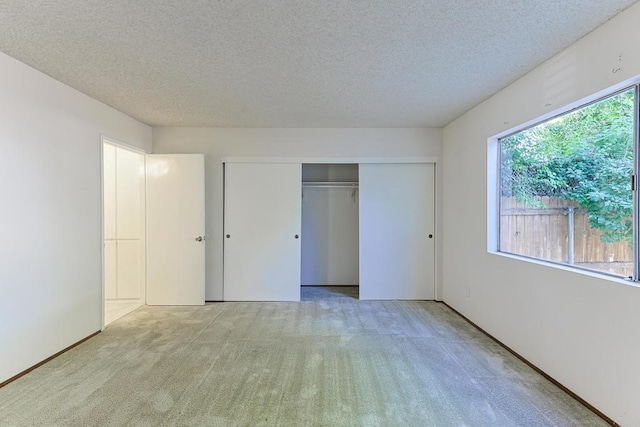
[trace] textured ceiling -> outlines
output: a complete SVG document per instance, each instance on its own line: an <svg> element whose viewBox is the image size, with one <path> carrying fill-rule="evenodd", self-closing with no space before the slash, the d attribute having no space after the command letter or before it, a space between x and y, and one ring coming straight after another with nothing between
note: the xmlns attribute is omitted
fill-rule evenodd
<svg viewBox="0 0 640 427"><path fill-rule="evenodd" d="M0 0L0 50L13 57L141 121L154 126L272 127L386 127L443 126L635 2L630 0L265 0Z"/></svg>

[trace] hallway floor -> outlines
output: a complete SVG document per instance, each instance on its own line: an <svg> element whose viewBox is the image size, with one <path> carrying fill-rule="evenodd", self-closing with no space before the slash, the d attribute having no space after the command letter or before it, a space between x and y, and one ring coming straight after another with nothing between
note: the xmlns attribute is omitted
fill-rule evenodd
<svg viewBox="0 0 640 427"><path fill-rule="evenodd" d="M110 324L115 321L125 316L133 311L142 305L139 300L105 300L105 326Z"/></svg>

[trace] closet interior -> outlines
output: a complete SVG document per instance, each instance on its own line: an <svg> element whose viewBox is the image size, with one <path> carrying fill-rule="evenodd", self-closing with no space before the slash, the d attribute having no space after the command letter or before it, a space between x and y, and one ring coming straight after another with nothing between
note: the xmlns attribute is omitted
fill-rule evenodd
<svg viewBox="0 0 640 427"><path fill-rule="evenodd" d="M308 287L340 287L336 292L358 298L359 274L359 215L358 164L302 164L301 261L301 281L302 291L312 291Z"/></svg>

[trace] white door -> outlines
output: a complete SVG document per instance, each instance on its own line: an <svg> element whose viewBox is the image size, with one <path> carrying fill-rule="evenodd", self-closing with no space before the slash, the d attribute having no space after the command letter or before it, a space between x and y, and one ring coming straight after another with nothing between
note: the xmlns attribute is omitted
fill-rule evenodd
<svg viewBox="0 0 640 427"><path fill-rule="evenodd" d="M205 298L205 241L204 176L204 156L200 154L173 154L169 155L150 155L146 156L147 270L147 305L203 305Z"/></svg>
<svg viewBox="0 0 640 427"><path fill-rule="evenodd" d="M226 163L225 168L224 255L224 301L300 301L300 247L301 211L301 164L251 163Z"/></svg>
<svg viewBox="0 0 640 427"><path fill-rule="evenodd" d="M402 299L429 300L434 299L435 286L434 269L434 164L361 164L359 169L360 215L360 299Z"/></svg>

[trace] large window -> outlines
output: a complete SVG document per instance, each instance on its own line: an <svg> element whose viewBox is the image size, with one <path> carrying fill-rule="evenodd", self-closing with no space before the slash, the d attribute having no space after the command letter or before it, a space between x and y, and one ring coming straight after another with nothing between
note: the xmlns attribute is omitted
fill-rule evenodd
<svg viewBox="0 0 640 427"><path fill-rule="evenodd" d="M629 278L637 278L634 268L634 220L635 210L632 183L634 171L635 134L636 130L635 109L637 91L634 87L569 112L499 140L500 154L500 194L499 251L536 258Z"/></svg>

